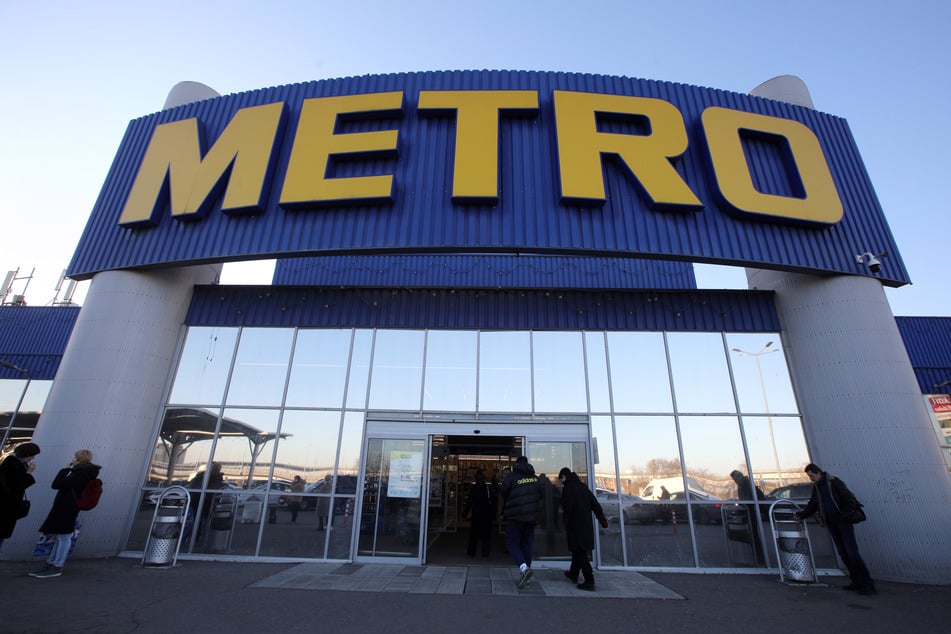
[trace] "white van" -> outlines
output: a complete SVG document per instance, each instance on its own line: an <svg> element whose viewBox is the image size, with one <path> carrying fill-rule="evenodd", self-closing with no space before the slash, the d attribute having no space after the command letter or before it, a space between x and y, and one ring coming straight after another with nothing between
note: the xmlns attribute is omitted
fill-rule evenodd
<svg viewBox="0 0 951 634"><path fill-rule="evenodd" d="M684 483L682 477L674 477L660 478L651 480L641 491L640 497L646 500L657 500L661 499L662 492L661 487L665 487L670 494L679 492L684 493ZM700 484L693 478L687 477L689 490L705 496L708 495Z"/></svg>

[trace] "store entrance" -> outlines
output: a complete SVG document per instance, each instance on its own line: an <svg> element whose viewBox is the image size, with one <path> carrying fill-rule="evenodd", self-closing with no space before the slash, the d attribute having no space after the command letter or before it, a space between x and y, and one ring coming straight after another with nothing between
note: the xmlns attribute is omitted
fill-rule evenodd
<svg viewBox="0 0 951 634"><path fill-rule="evenodd" d="M509 436L476 436L432 435L431 440L430 478L425 562L438 565L503 565L509 561L504 544L499 487L517 457L523 453L524 438ZM492 499L488 537L488 556L484 556L485 545L481 539L470 545L469 539L473 528L474 513L472 508L466 513L472 487L478 472L485 481Z"/></svg>
<svg viewBox="0 0 951 634"><path fill-rule="evenodd" d="M465 504L478 471L491 483L501 484L518 455L526 455L545 485L534 542L535 561L569 559L561 521L560 489L555 486L559 469L565 466L576 472L590 474L591 462L588 421L567 421L556 424L536 423L522 426L507 422L475 423L446 422L428 423L383 420L368 421L363 454L362 489L357 498L357 522L360 528L353 560L360 562L381 561L451 565L507 565L511 563L504 545L504 521L501 517L501 495L497 495L490 528L489 557L483 557L480 543L473 557L467 556L471 518L464 518ZM517 430L522 435L510 435Z"/></svg>

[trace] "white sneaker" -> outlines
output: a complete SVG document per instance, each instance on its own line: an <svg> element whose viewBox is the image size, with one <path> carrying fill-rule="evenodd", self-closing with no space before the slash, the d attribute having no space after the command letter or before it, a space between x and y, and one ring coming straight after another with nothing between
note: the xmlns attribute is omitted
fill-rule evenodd
<svg viewBox="0 0 951 634"><path fill-rule="evenodd" d="M528 568L524 571L523 571L520 579L517 584L517 588L522 589L528 587L534 574L531 568Z"/></svg>

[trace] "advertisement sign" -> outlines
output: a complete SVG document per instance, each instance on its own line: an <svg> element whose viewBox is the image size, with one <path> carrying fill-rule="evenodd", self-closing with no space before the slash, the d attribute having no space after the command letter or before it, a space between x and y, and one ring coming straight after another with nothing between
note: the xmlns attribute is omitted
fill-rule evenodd
<svg viewBox="0 0 951 634"><path fill-rule="evenodd" d="M387 496L391 498L403 498L418 499L421 494L423 456L422 452L408 451L392 451L390 455Z"/></svg>
<svg viewBox="0 0 951 634"><path fill-rule="evenodd" d="M826 113L745 94L645 79L551 72L457 71L376 75L295 84L208 99L132 120L66 273L80 280L100 271L280 257L401 253L526 253L636 257L873 276L894 287L908 282L907 274L846 121ZM856 258L862 253L889 253L875 272Z"/></svg>
<svg viewBox="0 0 951 634"><path fill-rule="evenodd" d="M939 441L946 445L951 445L951 395L939 394L926 395L933 414Z"/></svg>

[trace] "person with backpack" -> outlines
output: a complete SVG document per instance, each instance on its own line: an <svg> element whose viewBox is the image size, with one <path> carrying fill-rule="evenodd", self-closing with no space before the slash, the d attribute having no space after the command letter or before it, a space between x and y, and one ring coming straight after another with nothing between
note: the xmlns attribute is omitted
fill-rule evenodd
<svg viewBox="0 0 951 634"><path fill-rule="evenodd" d="M59 470L50 487L57 491L51 509L40 528L40 532L55 535L55 544L44 567L29 575L36 578L47 578L60 576L71 548L71 542L80 510L87 510L96 504L101 490L101 482L99 478L100 466L92 463L92 452L87 449L75 451L74 457L66 467Z"/></svg>
<svg viewBox="0 0 951 634"><path fill-rule="evenodd" d="M804 519L818 513L820 525L825 526L831 535L836 549L850 576L851 582L842 589L858 592L863 595L872 595L877 594L874 582L859 550L855 536L854 524L863 521L865 517L862 506L851 491L842 480L824 471L814 463L810 463L803 469L813 486L811 497L805 508L795 514L796 519Z"/></svg>

